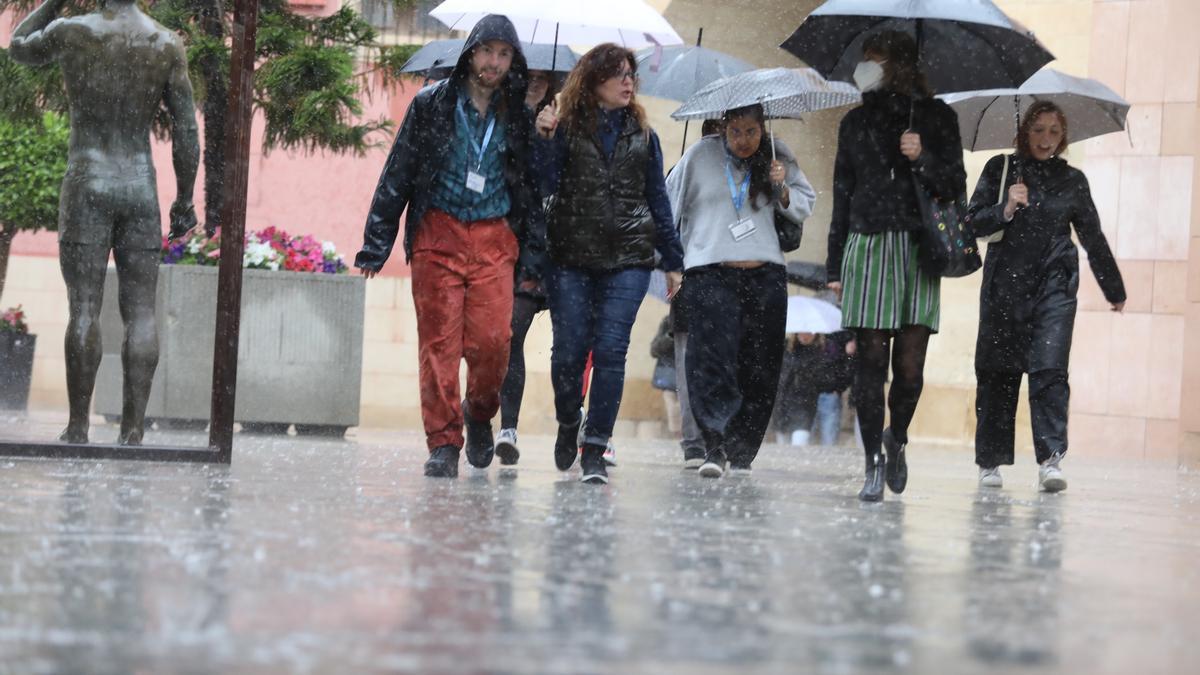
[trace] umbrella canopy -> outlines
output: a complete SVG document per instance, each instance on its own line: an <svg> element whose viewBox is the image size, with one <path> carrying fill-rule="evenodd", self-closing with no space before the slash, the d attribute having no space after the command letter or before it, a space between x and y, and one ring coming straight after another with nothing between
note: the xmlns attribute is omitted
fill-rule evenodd
<svg viewBox="0 0 1200 675"><path fill-rule="evenodd" d="M829 302L806 296L790 296L788 302L786 329L786 333L804 333L825 334L834 333L842 330L842 311Z"/></svg>
<svg viewBox="0 0 1200 675"><path fill-rule="evenodd" d="M798 119L802 113L854 104L861 100L861 95L855 87L844 83L827 81L812 69L771 68L754 70L717 80L697 92L671 115L676 120L719 119L725 111L755 104L762 104L767 117Z"/></svg>
<svg viewBox="0 0 1200 675"><path fill-rule="evenodd" d="M862 46L867 37L882 30L896 30L913 34L919 45L921 68L935 92L950 92L1018 86L1055 57L1030 32L1008 17L990 0L829 0L813 11L781 46L831 80L851 81L854 69L863 58Z"/></svg>
<svg viewBox="0 0 1200 675"><path fill-rule="evenodd" d="M722 52L702 47L677 45L659 49L651 47L639 51L637 55L639 83L638 94L683 102L712 82L733 75L754 70L753 65Z"/></svg>
<svg viewBox="0 0 1200 675"><path fill-rule="evenodd" d="M449 76L458 59L465 41L464 39L446 39L433 41L425 45L419 50L401 67L400 72L419 74L431 79L442 79ZM575 53L565 46L554 47L550 45L525 43L520 46L530 70L552 71L563 73L569 72L574 66L578 58Z"/></svg>
<svg viewBox="0 0 1200 675"><path fill-rule="evenodd" d="M656 44L661 45L682 44L683 40L663 17L643 0L606 0L599 2L588 0L446 0L429 13L453 30L469 31L487 14L503 14L512 21L522 41L543 44L594 44L612 42L628 48L636 48Z"/></svg>
<svg viewBox="0 0 1200 675"><path fill-rule="evenodd" d="M1023 114L1035 101L1052 101L1061 108L1069 121L1071 142L1124 130L1130 104L1105 85L1093 79L1075 77L1048 68L1040 71L1016 89L997 89L949 94L939 96L954 108L958 116L964 147L972 151L1012 148L1016 128L1015 113Z"/></svg>

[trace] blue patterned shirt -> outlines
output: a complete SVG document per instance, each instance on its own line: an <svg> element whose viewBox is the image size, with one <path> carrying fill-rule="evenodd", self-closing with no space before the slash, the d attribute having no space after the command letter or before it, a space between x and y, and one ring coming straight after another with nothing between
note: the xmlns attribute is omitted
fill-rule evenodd
<svg viewBox="0 0 1200 675"><path fill-rule="evenodd" d="M447 213L464 223L503 217L510 212L511 202L503 172L506 147L505 121L497 118L492 135L483 151L482 165L475 148L483 143L489 121L495 117L498 94L494 95L486 117L479 114L467 93L460 87L456 105L454 138L447 149L448 155L444 165L433 181L430 205ZM469 189L466 184L468 171L473 171L486 178L482 193Z"/></svg>

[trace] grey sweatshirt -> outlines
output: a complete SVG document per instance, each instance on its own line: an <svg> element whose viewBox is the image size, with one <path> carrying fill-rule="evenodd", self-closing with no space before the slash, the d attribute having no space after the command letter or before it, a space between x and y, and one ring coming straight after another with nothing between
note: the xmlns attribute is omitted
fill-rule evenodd
<svg viewBox="0 0 1200 675"><path fill-rule="evenodd" d="M816 195L788 148L780 141L775 141L777 159L787 168L786 187L789 191L789 208L783 209L776 203L772 206L767 195L758 195L758 210L754 209L747 198L739 214L735 209L725 169L728 158L735 186L740 186L746 171L727 152L722 136L707 136L690 147L667 178L667 190L675 220L681 232L684 249L685 269L717 263L737 261L759 261L785 264L774 225L776 212L797 223L802 223L811 214ZM736 241L730 226L747 217L753 223L755 232Z"/></svg>

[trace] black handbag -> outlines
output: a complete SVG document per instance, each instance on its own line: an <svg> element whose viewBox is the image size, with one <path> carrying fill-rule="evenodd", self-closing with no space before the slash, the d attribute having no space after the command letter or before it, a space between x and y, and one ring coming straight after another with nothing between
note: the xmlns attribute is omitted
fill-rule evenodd
<svg viewBox="0 0 1200 675"><path fill-rule="evenodd" d="M785 253L795 251L800 247L803 230L803 223L794 223L796 222L777 212L774 215L774 223L781 250Z"/></svg>
<svg viewBox="0 0 1200 675"><path fill-rule="evenodd" d="M968 276L982 267L982 263L970 223L966 219L968 204L965 192L950 200L939 200L930 193L914 174L912 178L921 214L921 228L918 233L919 263L926 273L940 277L961 277Z"/></svg>

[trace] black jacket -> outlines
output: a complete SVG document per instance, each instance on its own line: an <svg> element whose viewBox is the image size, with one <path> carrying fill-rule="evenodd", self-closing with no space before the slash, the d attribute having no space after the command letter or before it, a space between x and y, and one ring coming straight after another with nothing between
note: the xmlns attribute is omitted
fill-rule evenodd
<svg viewBox="0 0 1200 675"><path fill-rule="evenodd" d="M1077 250L1070 236L1073 225L1096 279L1109 303L1120 303L1127 299L1122 277L1102 229L1085 174L1059 158L1041 161L1021 157L1010 163L1007 186L1014 184L1018 169L1029 191L1030 205L1017 211L1012 222L1003 222L1003 211L1007 196L1001 201L1000 189L1003 155L997 155L986 164L970 202L969 219L978 237L985 237L1003 229L1003 240L988 245L981 289L980 323L975 362L978 370L1025 370L1066 369L1068 364L1079 275ZM1035 345L1031 340L1033 324L1043 325L1043 335L1051 336Z"/></svg>
<svg viewBox="0 0 1200 675"><path fill-rule="evenodd" d="M514 55L511 68L503 86L506 146L504 173L512 207L506 218L521 244L518 271L523 279L541 279L545 255L545 225L535 173L532 169L531 137L534 118L524 102L528 71L515 28L505 16L491 15L477 23L464 45L457 64L449 78L424 88L415 97L399 130L379 181L365 226L363 247L356 257L355 266L370 270L379 270L389 257L398 234L400 217L407 207L404 241L406 261L411 258L413 238L429 205L432 184L446 157L444 150L455 134L455 107L461 82L469 75L469 61L474 46L490 40L501 40L514 46Z"/></svg>
<svg viewBox="0 0 1200 675"><path fill-rule="evenodd" d="M567 158L558 181L557 192L551 197L547 210L549 254L556 265L601 270L640 266L653 267L655 260L656 225L646 198L646 167L651 155L649 135L632 116L626 115L620 128L612 157L606 157L597 139L580 133L560 132L565 138Z"/></svg>
<svg viewBox="0 0 1200 675"><path fill-rule="evenodd" d="M850 232L863 233L917 230L920 226L920 214L915 188L911 176L915 175L933 194L942 199L951 199L966 193L966 179L957 117L953 109L939 99L913 97L889 91L876 91L863 94L863 105L848 112L840 124L834 175L834 202L828 242L827 273L829 281L840 281L845 242ZM909 127L910 111L914 128L921 136L923 152L914 163L900 153L900 138Z"/></svg>

